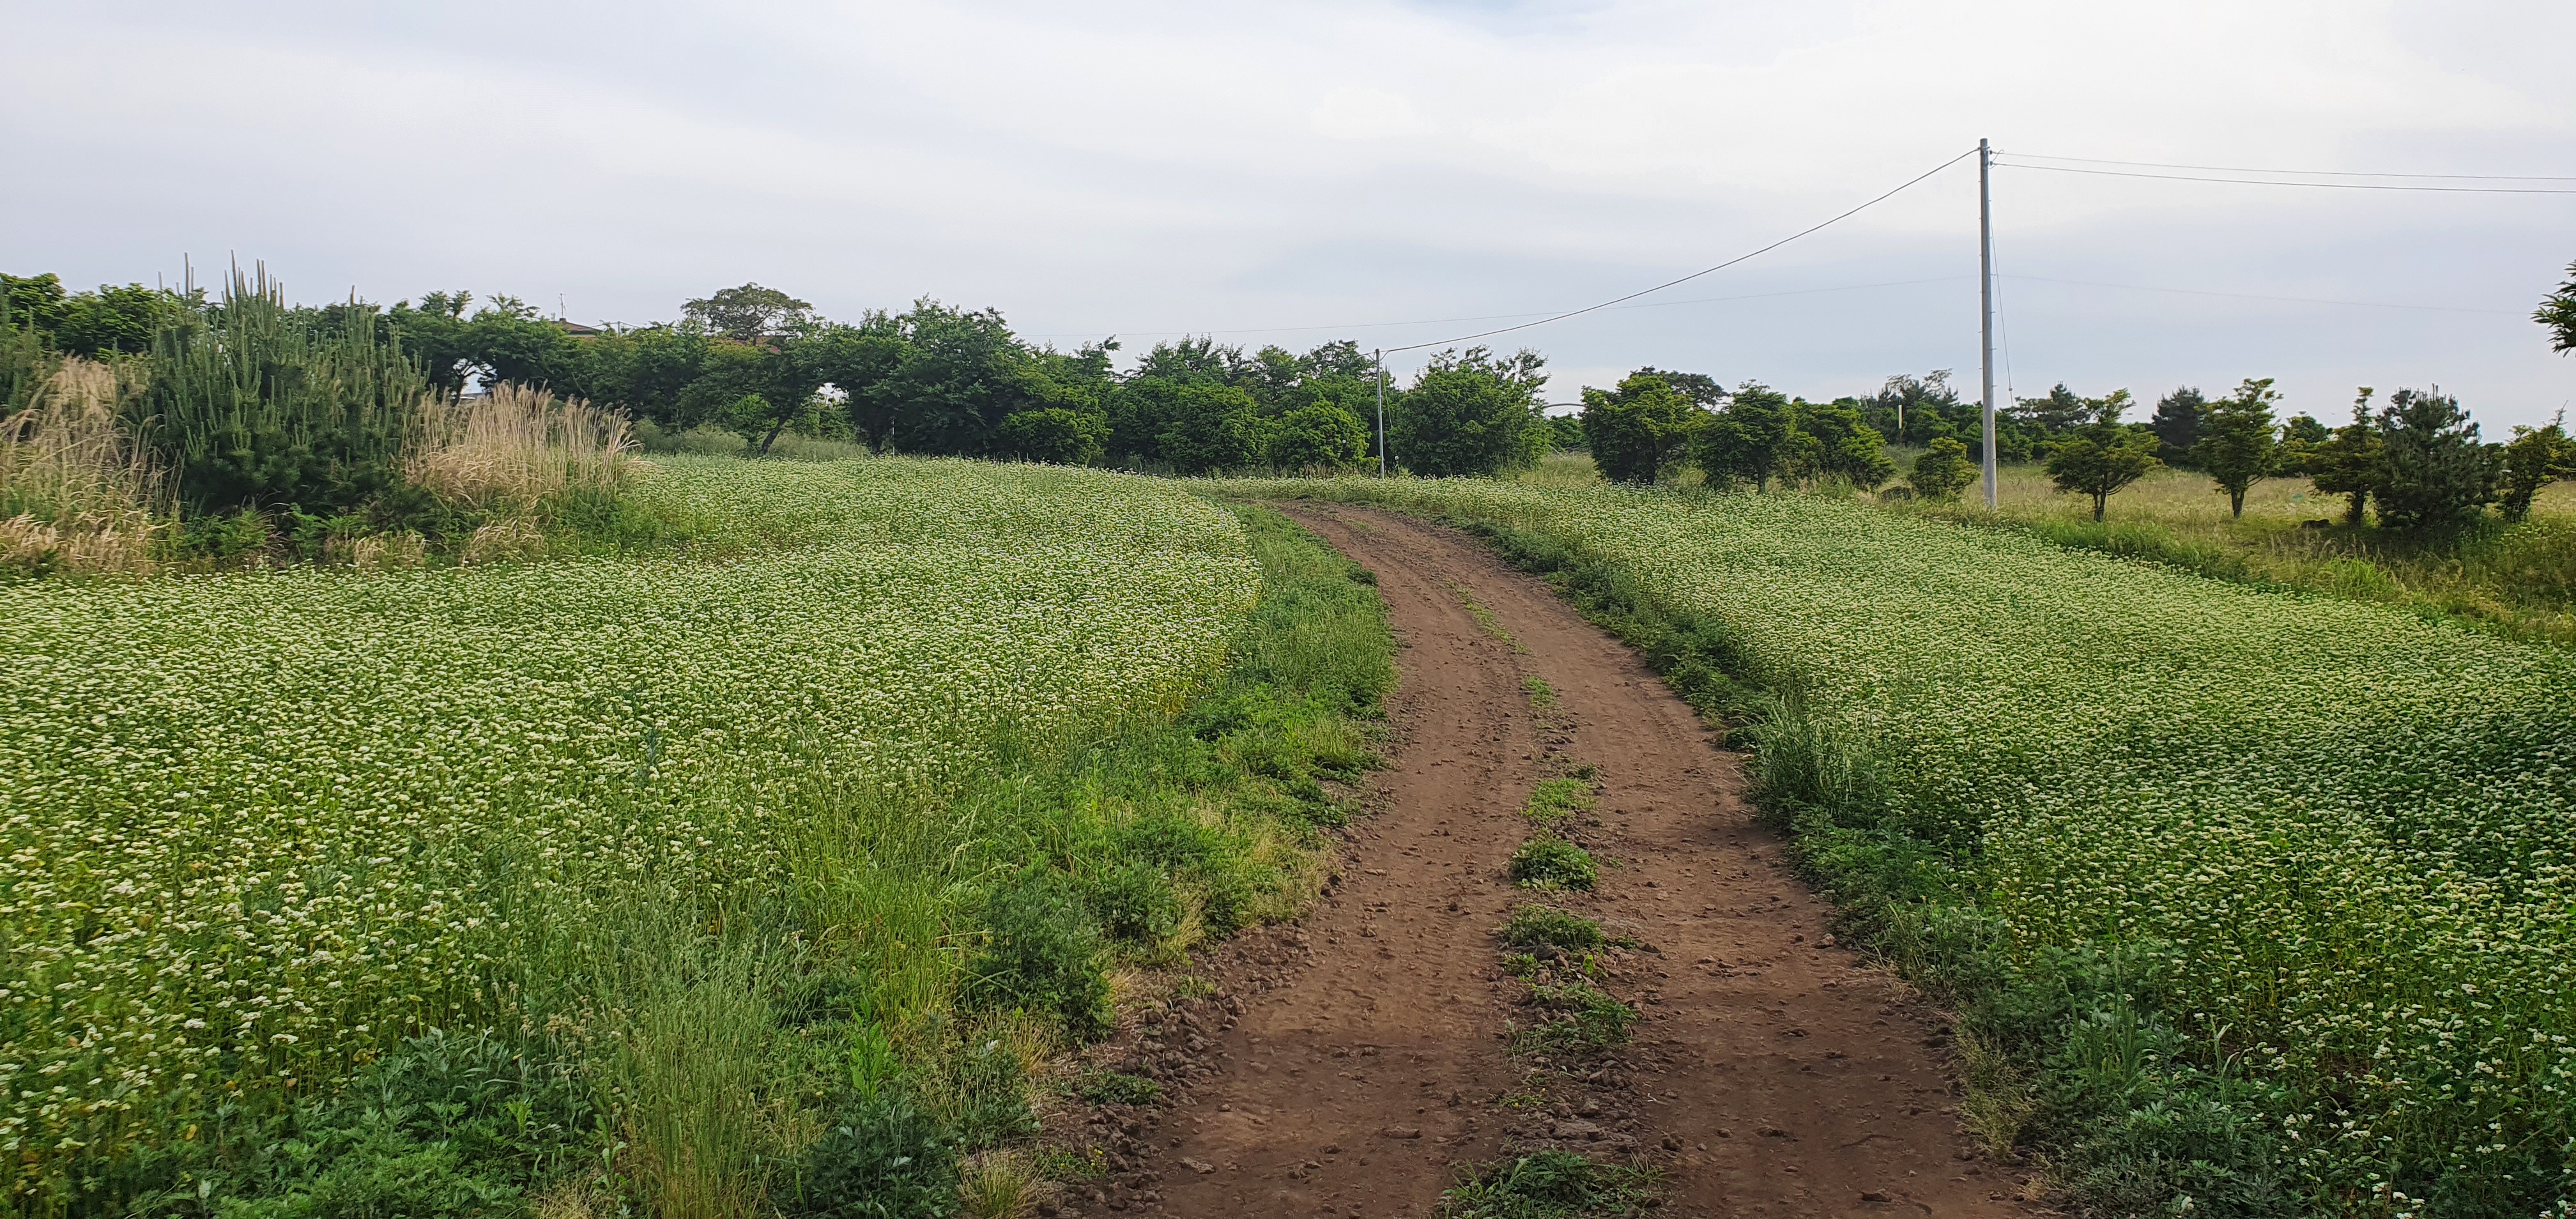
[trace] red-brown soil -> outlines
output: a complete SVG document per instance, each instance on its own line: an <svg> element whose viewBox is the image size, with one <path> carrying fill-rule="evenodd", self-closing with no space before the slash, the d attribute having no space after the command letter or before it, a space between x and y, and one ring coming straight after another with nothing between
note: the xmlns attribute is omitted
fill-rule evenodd
<svg viewBox="0 0 2576 1219"><path fill-rule="evenodd" d="M1977 1158L1959 1124L1943 1026L1899 984L1833 942L1826 907L1785 865L1781 838L1751 820L1739 762L1633 653L1468 538L1399 516L1339 506L1289 505L1290 514L1375 573L1401 643L1401 685L1389 704L1396 735L1373 815L1353 831L1339 881L1300 925L1243 936L1201 962L1226 995L1157 1011L1123 1043L1128 1063L1177 1083L1175 1106L1105 1117L1091 1131L1116 1149L1109 1181L1062 1199L1061 1214L1139 1211L1179 1216L1429 1216L1460 1164L1550 1144L1661 1167L1664 1215L2016 1215L2019 1176ZM1520 812L1535 783L1575 762L1599 767L1600 804L1575 835L1607 863L1595 892L1546 899L1596 918L1643 947L1609 953L1603 986L1641 1012L1629 1045L1596 1056L1539 1062L1511 1051L1505 1028L1531 1021L1523 984L1504 973L1494 931L1529 892L1511 887L1506 860L1532 828ZM1525 682L1535 675L1555 690L1555 709L1534 709Z"/></svg>

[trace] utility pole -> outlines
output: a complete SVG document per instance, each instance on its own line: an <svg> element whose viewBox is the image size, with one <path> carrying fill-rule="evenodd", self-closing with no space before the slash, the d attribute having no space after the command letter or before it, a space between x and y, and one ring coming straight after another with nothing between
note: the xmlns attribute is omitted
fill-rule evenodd
<svg viewBox="0 0 2576 1219"><path fill-rule="evenodd" d="M1381 479L1387 476L1388 462L1385 422L1385 403L1384 399L1385 373L1383 365L1383 353L1381 349L1372 352L1377 371L1376 382L1378 448L1378 474Z"/></svg>
<svg viewBox="0 0 2576 1219"><path fill-rule="evenodd" d="M1981 308L1983 435L1982 471L1986 507L1991 512L1997 508L1997 431L1994 384L1994 326L1990 181L1991 152L1988 140L1981 138L1979 147Z"/></svg>

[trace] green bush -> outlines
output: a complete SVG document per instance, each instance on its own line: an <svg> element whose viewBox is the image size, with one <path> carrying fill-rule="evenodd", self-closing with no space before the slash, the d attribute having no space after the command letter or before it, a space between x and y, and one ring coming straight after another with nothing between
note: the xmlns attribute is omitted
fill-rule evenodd
<svg viewBox="0 0 2576 1219"><path fill-rule="evenodd" d="M1107 1031L1109 988L1102 970L1099 930L1080 899L1061 875L1045 868L1028 868L991 895L984 910L985 941L968 960L962 998L969 1007L1027 1011L1052 1015L1075 1037L1093 1038Z"/></svg>
<svg viewBox="0 0 2576 1219"><path fill-rule="evenodd" d="M1168 876L1151 864L1140 860L1089 875L1080 882L1082 900L1104 933L1111 939L1134 945L1152 946L1173 934L1179 926L1181 910Z"/></svg>
<svg viewBox="0 0 2576 1219"><path fill-rule="evenodd" d="M944 1219L957 1205L957 1147L946 1129L899 1093L890 1091L868 1099L849 1098L823 1135L806 1152L800 1182L782 1209L798 1219Z"/></svg>
<svg viewBox="0 0 2576 1219"><path fill-rule="evenodd" d="M1650 1200L1650 1170L1598 1164L1571 1151L1545 1150L1483 1166L1471 1166L1462 1173L1460 1183L1442 1195L1439 1219L1568 1219L1580 1215L1633 1215Z"/></svg>
<svg viewBox="0 0 2576 1219"><path fill-rule="evenodd" d="M1530 1000L1544 1014L1541 1022L1523 1031L1518 1044L1525 1049L1584 1049L1599 1048L1625 1041L1636 1019L1635 1010L1587 982L1577 981L1560 984L1531 986Z"/></svg>
<svg viewBox="0 0 2576 1219"><path fill-rule="evenodd" d="M1094 1104L1143 1105L1155 1102L1161 1095L1161 1086L1151 1078L1112 1071L1103 1070L1086 1074L1075 1085L1075 1094Z"/></svg>
<svg viewBox="0 0 2576 1219"><path fill-rule="evenodd" d="M258 1140L265 1153L245 1164L203 1165L209 1180L223 1178L228 1192L259 1195L258 1200L226 1203L226 1219L300 1219L305 1216L396 1215L441 1219L515 1212L545 1183L586 1160L601 1111L593 1087L560 1051L540 1040L513 1044L490 1036L427 1034L364 1069L344 1090L326 1100L301 1105Z"/></svg>
<svg viewBox="0 0 2576 1219"><path fill-rule="evenodd" d="M1595 802L1589 780L1577 777L1565 776L1541 781L1535 788L1524 809L1524 815L1535 821L1549 823L1566 819L1576 813L1594 808Z"/></svg>
<svg viewBox="0 0 2576 1219"><path fill-rule="evenodd" d="M1588 890L1597 882L1597 865L1587 851L1567 840L1547 833L1529 838L1510 858L1510 876L1516 884L1536 888Z"/></svg>
<svg viewBox="0 0 2576 1219"><path fill-rule="evenodd" d="M1505 943L1520 946L1551 946L1570 951L1580 951L1600 947L1605 941L1604 932L1598 923L1578 915L1537 904L1523 904L1515 908L1500 934Z"/></svg>

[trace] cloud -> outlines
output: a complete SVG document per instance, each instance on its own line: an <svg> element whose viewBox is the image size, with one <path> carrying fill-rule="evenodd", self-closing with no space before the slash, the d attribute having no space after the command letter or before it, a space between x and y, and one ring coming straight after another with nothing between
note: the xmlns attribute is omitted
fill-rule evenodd
<svg viewBox="0 0 2576 1219"><path fill-rule="evenodd" d="M1066 336L1196 329L1300 345L1339 333L1390 346L1459 332L1439 319L1568 309L1707 266L1814 224L1990 136L2010 151L2223 165L2547 174L2576 163L2576 88L2551 49L2576 43L2576 8L2544 0L1834 0L1741 4L1346 0L1290 7L1156 3L787 3L743 9L526 0L374 7L257 0L216 11L181 2L54 6L16 15L0 63L14 90L0 124L16 163L51 166L44 189L0 193L11 269L122 283L239 253L267 259L302 294L392 299L458 285L568 304L582 318L656 319L715 286L758 279L844 315L926 296L1003 308L1024 330ZM2576 395L2576 371L2522 317L2576 255L2576 198L2406 195L2093 178L2020 168L2006 162L1995 193L2012 383L2029 393L2061 378L2088 392L2277 376L2301 409L2331 410L2356 385L2445 384L2495 424L2538 419ZM1563 395L1642 363L1758 378L1812 395L1862 390L1893 371L1975 366L1974 170L1963 164L1843 224L1681 290L1703 303L1612 311L1502 338L1548 351ZM2456 314L2153 292L2145 288L2493 309Z"/></svg>
<svg viewBox="0 0 2576 1219"><path fill-rule="evenodd" d="M1347 85L1324 94L1310 113L1310 124L1317 134L1335 140L1363 140L1431 134L1438 129L1421 115L1409 98L1380 89Z"/></svg>

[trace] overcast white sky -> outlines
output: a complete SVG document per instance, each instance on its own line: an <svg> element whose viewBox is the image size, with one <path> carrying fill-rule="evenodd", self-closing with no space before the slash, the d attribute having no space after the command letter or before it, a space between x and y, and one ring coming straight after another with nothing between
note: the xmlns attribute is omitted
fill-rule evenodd
<svg viewBox="0 0 2576 1219"><path fill-rule="evenodd" d="M2576 175L2576 5L2560 0L2186 0L1678 3L699 4L457 0L432 6L301 2L72 5L0 0L0 134L17 174L0 196L0 270L56 270L77 287L263 258L306 301L357 292L387 302L439 287L511 293L584 321L670 319L684 298L753 279L844 317L924 296L1003 311L1021 332L1066 345L1114 331L1131 353L1178 331L1301 348L1331 337L1396 347L1499 324L1421 321L1570 309L1719 262L1828 217L1991 137L2001 151L2190 164L2413 173ZM2529 313L2576 257L2576 196L2318 190L2073 175L1998 168L1997 244L2012 386L2028 396L2061 379L2088 394L2280 377L2293 408L2341 418L2356 386L2443 385L2498 433L2576 401L2576 360L2552 354ZM1497 339L1547 353L1557 402L1642 364L1763 380L1812 397L1867 391L1891 373L1947 367L1975 385L1975 178L1972 159L1837 227L1649 301Z"/></svg>

